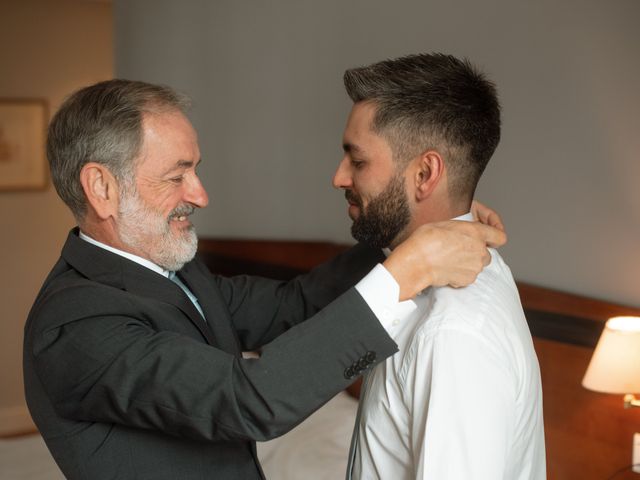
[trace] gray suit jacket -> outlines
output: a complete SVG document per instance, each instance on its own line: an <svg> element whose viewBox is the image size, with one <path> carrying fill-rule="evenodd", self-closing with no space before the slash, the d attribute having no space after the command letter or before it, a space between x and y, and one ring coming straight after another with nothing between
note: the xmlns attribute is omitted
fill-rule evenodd
<svg viewBox="0 0 640 480"><path fill-rule="evenodd" d="M350 287L379 260L377 253L359 246L290 283L249 277L222 278L211 274L198 259L188 263L178 274L198 299L207 319L206 323L181 289L169 280L137 264L81 240L75 230L70 233L59 260L45 282L30 313L25 329L24 368L26 396L29 409L51 452L64 474L70 479L241 479L264 478L255 453L255 441L273 438L287 432L351 382L355 374L379 362L396 351L396 347L357 292ZM260 350L260 359L242 359L242 350Z"/></svg>

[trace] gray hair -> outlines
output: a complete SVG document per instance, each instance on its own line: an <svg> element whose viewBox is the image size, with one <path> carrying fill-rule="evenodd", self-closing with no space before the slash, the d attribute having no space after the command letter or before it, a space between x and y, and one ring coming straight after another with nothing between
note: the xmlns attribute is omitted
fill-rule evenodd
<svg viewBox="0 0 640 480"><path fill-rule="evenodd" d="M456 197L471 200L480 177L500 140L500 108L494 84L489 81L466 60L460 60L450 55L434 53L407 56L392 60L386 60L364 67L347 70L344 75L344 83L348 94L354 102L372 102L377 108L371 129L389 141L395 160L401 166L419 154L431 148L438 150L444 156L449 172L449 191Z"/></svg>
<svg viewBox="0 0 640 480"><path fill-rule="evenodd" d="M137 81L114 79L83 88L71 95L62 105L53 118L49 126L47 141L47 154L53 182L58 194L70 209L78 222L83 219L87 208L86 198L80 180L80 173L85 163L94 162L104 165L113 174L122 190L128 192L134 185L135 161L143 142L142 122L144 113L157 113L174 110L185 112L190 103L188 98L168 87Z"/></svg>

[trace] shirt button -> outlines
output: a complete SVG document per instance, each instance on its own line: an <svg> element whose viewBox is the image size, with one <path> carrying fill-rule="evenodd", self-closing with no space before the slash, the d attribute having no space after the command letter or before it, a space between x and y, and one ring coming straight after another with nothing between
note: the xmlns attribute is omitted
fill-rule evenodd
<svg viewBox="0 0 640 480"><path fill-rule="evenodd" d="M399 323L399 319L394 319L392 323L393 326L397 326Z"/></svg>

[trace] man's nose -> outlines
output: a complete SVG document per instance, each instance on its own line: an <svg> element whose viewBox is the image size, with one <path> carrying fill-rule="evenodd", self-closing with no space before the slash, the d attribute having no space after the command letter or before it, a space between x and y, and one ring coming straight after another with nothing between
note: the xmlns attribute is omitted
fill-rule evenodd
<svg viewBox="0 0 640 480"><path fill-rule="evenodd" d="M333 178L332 185L333 183L334 188L339 188L346 189L352 187L352 180L350 172L348 160L345 156L342 160L338 166Z"/></svg>
<svg viewBox="0 0 640 480"><path fill-rule="evenodd" d="M207 206L209 202L208 196L206 191L203 186L198 176L194 175L189 181L184 195L184 200L189 203L199 208L203 208Z"/></svg>

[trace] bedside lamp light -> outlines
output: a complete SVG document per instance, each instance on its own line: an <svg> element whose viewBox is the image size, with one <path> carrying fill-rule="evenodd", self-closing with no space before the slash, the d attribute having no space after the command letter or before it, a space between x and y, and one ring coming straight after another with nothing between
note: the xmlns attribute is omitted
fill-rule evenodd
<svg viewBox="0 0 640 480"><path fill-rule="evenodd" d="M624 401L625 408L640 407L640 401L632 394L640 392L640 317L613 317L607 321L594 352L582 382L583 387L599 392L615 394L625 394Z"/></svg>

